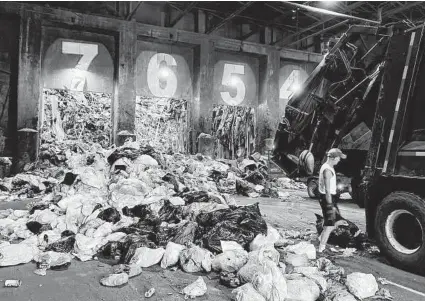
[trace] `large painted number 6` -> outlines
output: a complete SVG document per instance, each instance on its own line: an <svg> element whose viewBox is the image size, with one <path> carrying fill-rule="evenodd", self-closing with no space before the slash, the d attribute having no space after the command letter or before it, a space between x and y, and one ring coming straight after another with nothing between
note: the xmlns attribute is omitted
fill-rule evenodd
<svg viewBox="0 0 425 301"><path fill-rule="evenodd" d="M74 72L75 72L74 76L71 80L71 90L83 91L86 79L85 75L85 71L87 71L89 66L93 60L98 54L98 45L96 44L80 43L76 42L62 41L62 53L67 54L71 54L82 55L75 68L74 67ZM79 73L78 70L84 71Z"/></svg>
<svg viewBox="0 0 425 301"><path fill-rule="evenodd" d="M232 74L245 75L244 65L228 64L227 62L224 66L222 82L222 85L232 87L236 87L237 93L233 98L229 92L220 92L222 97L223 101L230 105L234 106L238 105L244 101L246 93L246 88L244 83L240 77Z"/></svg>
<svg viewBox="0 0 425 301"><path fill-rule="evenodd" d="M177 66L176 60L170 54L162 53L157 53L153 55L149 62L147 70L147 80L148 86L152 94L157 97L173 97L177 89L177 78L173 70L168 66ZM166 81L165 87L161 87L160 80ZM164 61L165 65L160 66Z"/></svg>

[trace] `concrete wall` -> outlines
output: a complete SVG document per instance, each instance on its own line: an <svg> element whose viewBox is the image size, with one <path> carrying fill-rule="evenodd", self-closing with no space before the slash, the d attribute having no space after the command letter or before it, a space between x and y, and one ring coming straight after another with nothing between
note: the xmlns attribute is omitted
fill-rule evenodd
<svg viewBox="0 0 425 301"><path fill-rule="evenodd" d="M16 96L18 56L19 22L17 19L10 16L5 16L0 14L0 156L11 156L15 151L13 147L14 144L13 137L16 130Z"/></svg>
<svg viewBox="0 0 425 301"><path fill-rule="evenodd" d="M112 118L114 142L119 144L122 131L134 133L135 109L136 94L148 94L146 87L147 76L141 75L149 65L148 59L156 52L172 54L183 70L173 69L181 80L177 84L177 96L193 97L191 117L193 116L191 127L195 134L209 131L211 127L211 111L213 104L223 100L221 92L227 92L232 99L237 91L226 82L223 86L224 63L244 65L244 74L236 67L233 71L229 69L231 74L239 74L239 81L234 82L235 86L243 84L246 89L246 105L257 105L258 125L258 150L262 152L263 139L273 136L280 118L279 82L281 59L314 62L320 61L321 57L315 54L285 49L243 41L224 38L215 34L208 35L171 28L142 24L130 21L80 14L28 4L9 2L1 2L0 10L20 17L20 41L18 55L19 63L17 93L17 119L15 123L18 139L19 151L17 156L24 160L34 160L37 156L37 142L41 101L41 91L44 86L59 85L51 77L52 70L65 69L75 64L78 58L70 56L61 60L63 53L57 53L50 57L46 52L58 50L58 46L54 46L55 41L72 41L83 44L97 44L103 58L96 68L92 69L97 76L102 77L101 73L105 72L110 80L112 68L113 82L108 88L113 90ZM137 18L151 18L152 23L163 22L163 7L154 5L149 13L143 10L138 12ZM232 36L240 36L241 30L229 24L217 30ZM157 63L168 66L170 62L163 55ZM190 22L183 18L177 25L186 28ZM99 89L106 89L104 80ZM198 24L198 30L202 32L202 24ZM111 69L110 57L114 63Z"/></svg>

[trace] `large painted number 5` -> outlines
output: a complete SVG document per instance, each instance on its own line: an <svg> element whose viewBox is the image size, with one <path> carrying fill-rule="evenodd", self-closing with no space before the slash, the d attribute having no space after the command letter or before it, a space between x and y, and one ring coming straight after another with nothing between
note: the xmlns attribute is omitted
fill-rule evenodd
<svg viewBox="0 0 425 301"><path fill-rule="evenodd" d="M148 86L152 94L158 97L173 97L177 89L177 78L173 70L168 66L177 66L176 60L171 55L164 53L157 53L153 55L149 62L147 70L147 80ZM160 80L166 81L165 87L161 87ZM166 65L160 66L163 61Z"/></svg>
<svg viewBox="0 0 425 301"><path fill-rule="evenodd" d="M246 88L244 83L240 77L232 74L245 75L244 65L228 64L227 62L224 66L223 76L222 81L222 85L232 87L236 87L237 93L233 98L229 92L220 92L222 97L223 101L230 105L236 106L243 102L245 98L246 92Z"/></svg>
<svg viewBox="0 0 425 301"><path fill-rule="evenodd" d="M62 41L62 53L67 54L71 54L82 55L75 68L75 73L71 81L71 89L74 90L83 91L86 79L84 70L87 71L89 66L98 53L98 45L96 44L80 43L76 42ZM82 72L78 72L78 70L84 71Z"/></svg>

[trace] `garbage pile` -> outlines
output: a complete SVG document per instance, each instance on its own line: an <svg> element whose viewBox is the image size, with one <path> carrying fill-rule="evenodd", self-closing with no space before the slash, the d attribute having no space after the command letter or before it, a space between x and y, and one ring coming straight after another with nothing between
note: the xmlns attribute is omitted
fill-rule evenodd
<svg viewBox="0 0 425 301"><path fill-rule="evenodd" d="M81 140L87 143L98 143L106 148L110 143L109 133L111 132L111 113L112 95L105 93L86 92L62 89L43 89L43 101L44 105L43 110L43 122L41 130L41 137L46 142L53 143L69 139Z"/></svg>
<svg viewBox="0 0 425 301"><path fill-rule="evenodd" d="M35 201L29 204L28 210L0 210L0 266L12 266L33 261L37 264L34 273L43 277L50 270L66 270L75 258L81 261L98 260L111 264L111 274L101 279L100 285L118 287L128 284L129 279L143 273L143 269L156 265L173 270L179 268L188 273L218 273L221 284L233 288L236 300L317 300L321 295L333 300L339 300L334 296L345 296L345 300L376 295L378 288L369 276L358 274L345 276L343 269L335 266L325 258L316 258L315 246L305 241L294 243L295 234L288 231L282 234L265 222L257 204L238 207L230 195L220 191L220 180L227 179L234 169L226 164L197 155L188 157L180 154L169 155L160 153L151 147L130 142L121 147L106 150L95 144L63 142L56 145L57 153L51 154L52 146L44 150L44 157L38 162L26 167L29 171L3 180L0 187L16 197L32 194ZM207 287L201 275L196 281L180 291L187 297L203 296L207 291ZM329 281L334 281L339 290L329 289ZM145 296L151 296L156 292L150 289ZM362 283L361 290L357 283Z"/></svg>
<svg viewBox="0 0 425 301"><path fill-rule="evenodd" d="M159 97L142 97L138 96L136 100L136 112L135 133L139 142L144 143L149 143L157 150L166 153L187 152L189 143L189 134L190 130L188 118L188 101L184 99L179 99Z"/></svg>
<svg viewBox="0 0 425 301"><path fill-rule="evenodd" d="M285 190L293 190L306 189L305 184L293 180L285 177L274 179L271 178L268 173L268 168L267 159L259 153L255 152L246 159L241 158L233 161L227 160L218 160L221 162L226 163L231 166L227 173L216 174L218 190L223 193L237 194L254 198L261 197L266 197L279 198L285 200L289 198L290 194Z"/></svg>

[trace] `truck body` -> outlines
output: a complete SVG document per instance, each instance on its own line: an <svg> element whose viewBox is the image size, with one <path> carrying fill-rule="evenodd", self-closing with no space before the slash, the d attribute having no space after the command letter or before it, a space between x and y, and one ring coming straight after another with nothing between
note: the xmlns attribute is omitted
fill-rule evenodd
<svg viewBox="0 0 425 301"><path fill-rule="evenodd" d="M284 117L278 128L275 139L274 161L290 175L313 175L324 161L326 150L337 146L349 155L346 161L337 166L336 171L351 177L353 194L359 203L365 206L367 230L369 237L375 239L382 252L394 265L407 270L424 274L425 268L425 54L424 26L409 28L402 23L379 27L352 26L336 43L303 85L303 89L289 100Z"/></svg>

